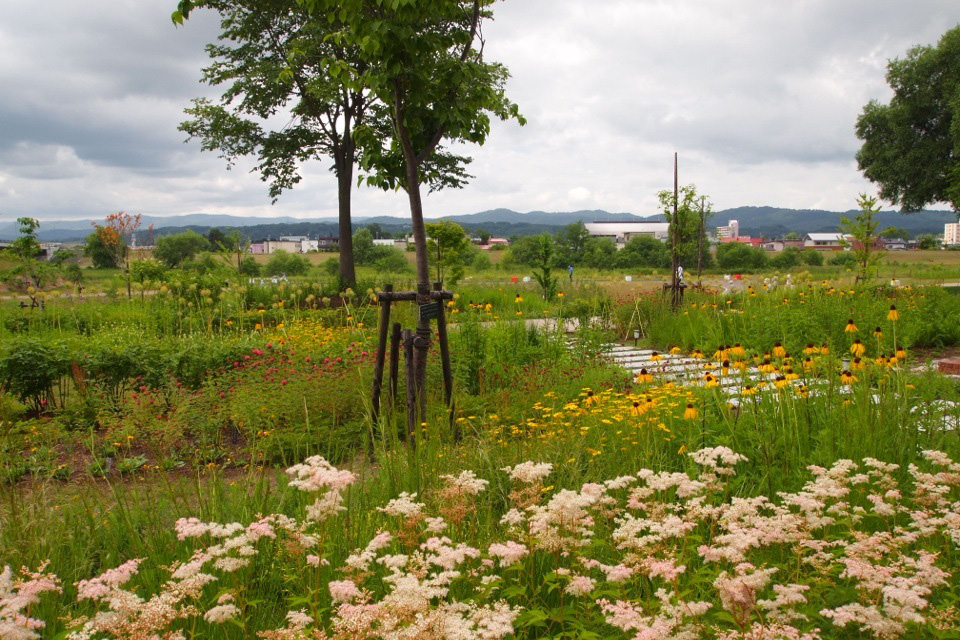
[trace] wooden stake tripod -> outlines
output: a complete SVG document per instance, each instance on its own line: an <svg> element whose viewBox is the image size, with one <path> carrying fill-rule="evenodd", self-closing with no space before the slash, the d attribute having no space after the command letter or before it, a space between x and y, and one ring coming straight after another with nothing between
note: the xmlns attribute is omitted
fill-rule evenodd
<svg viewBox="0 0 960 640"><path fill-rule="evenodd" d="M399 373L399 355L402 342L405 363L407 419L406 440L415 447L417 427L426 418L426 396L425 381L417 377L416 372L424 368L430 343L429 320L436 319L444 383L445 400L451 425L455 427L452 392L453 384L444 302L453 298L453 292L441 290L441 283L434 283L434 291L404 292L393 292L393 285L386 285L384 292L377 294L380 310L377 351L372 392L372 420L375 425L381 415L381 400L388 333L390 341L389 392L390 406L395 408ZM400 323L390 324L390 311L392 302L409 301L417 302L420 322L417 330L402 329ZM454 437L459 441L460 433L455 428Z"/></svg>

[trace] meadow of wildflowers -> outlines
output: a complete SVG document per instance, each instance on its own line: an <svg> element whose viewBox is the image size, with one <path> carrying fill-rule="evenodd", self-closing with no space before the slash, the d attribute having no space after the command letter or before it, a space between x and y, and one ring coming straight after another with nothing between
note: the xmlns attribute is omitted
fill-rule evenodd
<svg viewBox="0 0 960 640"><path fill-rule="evenodd" d="M0 638L119 638L706 638L710 639L949 638L959 635L960 412L955 381L920 368L925 347L954 344L954 297L936 289L870 289L802 281L794 290L695 294L673 315L643 297L594 306L613 326L640 317L649 349L639 373L617 367L603 349L616 335L587 328L572 336L523 324L523 315L563 314L567 299L526 307L527 292L499 291L473 301L460 295L449 308L459 327L451 336L458 386L455 441L439 397L439 368L432 362L429 376L437 392L414 450L401 441L403 414L390 406L376 426L366 416L376 314L356 297L335 309L307 289L216 320L196 320L196 332L157 337L149 322L135 329L117 320L114 339L74 332L26 331L17 338L103 362L98 372L80 356L71 360L32 408L6 387L0 459L12 473L0 493ZM156 344L137 372L122 346ZM682 380L662 373L679 360L689 373ZM132 375L107 376L109 364Z"/></svg>

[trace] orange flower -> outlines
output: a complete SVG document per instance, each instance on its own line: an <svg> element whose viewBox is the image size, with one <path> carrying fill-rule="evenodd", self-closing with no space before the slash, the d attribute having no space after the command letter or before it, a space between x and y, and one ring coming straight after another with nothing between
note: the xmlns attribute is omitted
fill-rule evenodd
<svg viewBox="0 0 960 640"><path fill-rule="evenodd" d="M852 333L856 333L858 330L852 319L849 319L847 324L843 332Z"/></svg>
<svg viewBox="0 0 960 640"><path fill-rule="evenodd" d="M685 411L683 416L684 420L694 420L697 418L698 414L697 410L692 404L688 403Z"/></svg>
<svg viewBox="0 0 960 640"><path fill-rule="evenodd" d="M891 305L887 317L888 321L895 322L899 319L899 314L897 310L895 305Z"/></svg>

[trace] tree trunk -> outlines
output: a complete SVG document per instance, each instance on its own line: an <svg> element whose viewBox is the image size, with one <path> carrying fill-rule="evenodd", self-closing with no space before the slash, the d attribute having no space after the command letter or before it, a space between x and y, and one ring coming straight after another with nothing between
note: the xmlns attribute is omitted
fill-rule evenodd
<svg viewBox="0 0 960 640"><path fill-rule="evenodd" d="M341 287L353 287L356 283L354 256L352 238L351 202L353 177L353 157L337 162L339 225L339 275Z"/></svg>
<svg viewBox="0 0 960 640"><path fill-rule="evenodd" d="M406 188L408 195L416 254L417 282L417 305L430 303L430 290L428 256L419 175L419 163L406 130L400 125L400 135L405 162ZM429 320L421 318L419 314L414 342L414 369L415 409L408 407L408 411L415 410L419 413L418 423L426 420L426 391L425 387L427 358L431 333Z"/></svg>

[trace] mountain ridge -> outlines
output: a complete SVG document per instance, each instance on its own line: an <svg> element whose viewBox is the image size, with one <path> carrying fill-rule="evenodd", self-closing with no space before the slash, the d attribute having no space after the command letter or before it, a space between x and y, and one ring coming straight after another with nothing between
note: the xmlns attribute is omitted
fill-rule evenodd
<svg viewBox="0 0 960 640"><path fill-rule="evenodd" d="M268 218L237 216L222 214L186 214L179 216L142 216L141 230L152 224L158 236L190 230L205 234L212 227L244 229L253 241L281 235L332 235L337 233L337 220L334 216L309 219L288 217ZM485 230L497 236L526 235L541 233L575 222L620 221L663 221L662 213L644 216L625 212L610 212L603 210L584 210L569 212L532 211L523 213L503 207L470 214L450 215L426 220L430 222L443 219L461 224L470 231ZM842 216L852 217L857 211L834 212L814 209L792 209L769 206L743 206L714 212L707 225L709 229L725 225L732 219L739 220L740 235L776 237L792 231L800 234L834 231ZM890 227L902 228L913 235L924 233L942 234L944 222L956 222L956 215L949 211L930 210L906 214L895 211L881 211L876 217L881 230ZM81 241L92 231L92 223L99 221L88 220L42 220L37 234L41 241ZM393 234L409 227L409 220L403 217L385 216L355 217L354 227L377 224ZM17 224L12 222L0 222L0 239L10 240L17 236Z"/></svg>

